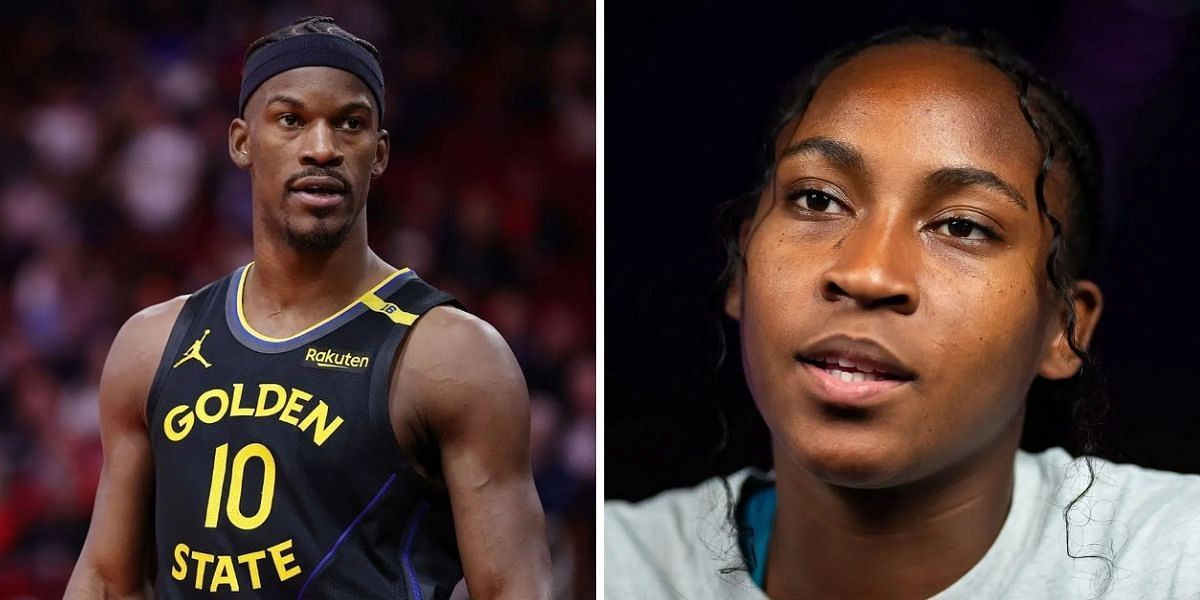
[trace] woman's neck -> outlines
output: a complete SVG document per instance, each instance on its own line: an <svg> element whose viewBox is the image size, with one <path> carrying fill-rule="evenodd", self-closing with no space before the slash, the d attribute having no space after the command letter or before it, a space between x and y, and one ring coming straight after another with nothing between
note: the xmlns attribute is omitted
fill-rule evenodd
<svg viewBox="0 0 1200 600"><path fill-rule="evenodd" d="M1013 460L1018 447L1021 422L1020 418L986 449L918 481L885 489L856 489L831 485L812 476L787 458L779 444L775 446L778 507L770 541L765 589L770 597L794 599L813 598L928 598L957 581L982 558L999 534L1009 510L1013 486Z"/></svg>

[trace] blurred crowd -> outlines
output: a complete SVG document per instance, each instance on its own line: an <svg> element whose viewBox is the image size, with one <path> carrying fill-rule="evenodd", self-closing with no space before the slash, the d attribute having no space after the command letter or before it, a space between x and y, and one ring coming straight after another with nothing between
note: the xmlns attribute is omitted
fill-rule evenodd
<svg viewBox="0 0 1200 600"><path fill-rule="evenodd" d="M391 164L372 189L368 212L372 247L394 265L409 266L496 326L518 354L531 391L534 474L547 516L558 598L594 596L595 364L595 7L585 0L429 1L340 0L260 4L235 2L191 3L132 0L123 2L31 3L8 8L0 27L0 150L7 159L0 162L0 598L59 598L85 537L101 465L96 385L111 341L124 319L144 307L196 289L251 260L249 179L227 157L227 129L235 113L243 51L255 38L306 15L323 14L380 48L387 82L387 122L392 142Z"/></svg>

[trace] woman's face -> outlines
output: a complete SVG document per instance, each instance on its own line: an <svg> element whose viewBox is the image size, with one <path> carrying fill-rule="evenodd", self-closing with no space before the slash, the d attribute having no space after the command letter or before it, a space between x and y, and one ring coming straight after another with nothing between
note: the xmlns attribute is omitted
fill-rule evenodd
<svg viewBox="0 0 1200 600"><path fill-rule="evenodd" d="M1025 397L1035 376L1064 379L1080 367L1063 334L1064 306L1058 302L1044 270L1052 229L1037 208L1034 184L1043 153L1019 108L1016 89L1004 74L961 49L931 43L869 48L833 71L822 83L801 120L785 130L776 144L777 168L741 238L747 268L728 294L727 313L740 321L744 367L750 390L774 437L776 461L787 460L830 484L867 488L901 485L934 473L1019 434ZM1077 285L1078 339L1085 345L1099 313L1100 293L1089 281ZM1065 184L1056 168L1045 186L1050 211L1063 216Z"/></svg>

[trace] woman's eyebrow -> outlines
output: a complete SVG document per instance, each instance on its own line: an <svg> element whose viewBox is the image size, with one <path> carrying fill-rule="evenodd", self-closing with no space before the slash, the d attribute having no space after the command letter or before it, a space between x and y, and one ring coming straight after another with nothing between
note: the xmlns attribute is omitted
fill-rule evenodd
<svg viewBox="0 0 1200 600"><path fill-rule="evenodd" d="M957 188L975 186L983 187L997 191L1003 194L1023 209L1027 211L1027 203L1021 193L1013 186L991 171L972 167L944 167L931 172L926 177L926 182L939 187L953 187Z"/></svg>
<svg viewBox="0 0 1200 600"><path fill-rule="evenodd" d="M860 152L852 146L844 142L824 137L814 137L805 139L790 146L783 151L780 156L780 161L796 156L807 154L815 154L839 168L864 173L866 172L865 160Z"/></svg>
<svg viewBox="0 0 1200 600"><path fill-rule="evenodd" d="M980 168L960 166L941 168L931 172L926 177L926 182L941 187L962 187L979 186L1000 192L1023 209L1027 211L1027 202L1017 188L993 172ZM786 148L780 155L780 161L803 155L815 155L838 168L863 173L867 172L866 162L861 153L853 146L845 142L826 137L817 136L802 140Z"/></svg>

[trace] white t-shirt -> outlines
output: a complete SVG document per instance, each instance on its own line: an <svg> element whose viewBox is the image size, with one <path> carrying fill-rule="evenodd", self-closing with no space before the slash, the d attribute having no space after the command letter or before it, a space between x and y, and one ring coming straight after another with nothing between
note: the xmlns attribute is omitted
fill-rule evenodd
<svg viewBox="0 0 1200 600"><path fill-rule="evenodd" d="M1068 556L1062 510L1085 486L1089 478L1084 462L1057 448L1039 454L1017 453L1012 507L995 542L971 570L933 598L937 600L1020 599L1200 599L1200 477L1093 460L1096 470L1096 484L1070 512L1072 555L1099 554L1113 558L1111 572L1104 561L1089 558L1073 559ZM613 501L605 503L605 597L633 600L689 599L764 600L768 597L751 580L727 514L727 496L719 479L713 478L693 488L669 491L637 504ZM729 476L735 505L750 469Z"/></svg>

